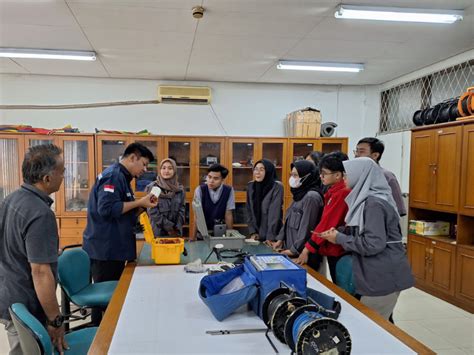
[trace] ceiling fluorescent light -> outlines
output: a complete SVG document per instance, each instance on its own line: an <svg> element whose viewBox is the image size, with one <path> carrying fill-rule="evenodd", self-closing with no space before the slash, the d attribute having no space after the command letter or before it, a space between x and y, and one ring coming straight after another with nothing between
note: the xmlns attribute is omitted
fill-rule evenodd
<svg viewBox="0 0 474 355"><path fill-rule="evenodd" d="M93 51L84 51L62 50L38 49L16 48L0 48L0 57L13 58L21 58L44 59L56 59L71 60L96 61L96 53Z"/></svg>
<svg viewBox="0 0 474 355"><path fill-rule="evenodd" d="M294 61L280 60L276 69L291 70L321 71L338 72L359 72L364 69L364 65L357 63L346 63L324 62L302 61Z"/></svg>
<svg viewBox="0 0 474 355"><path fill-rule="evenodd" d="M443 10L423 9L409 8L387 7L376 7L349 5L339 5L335 13L335 17L339 19L355 19L370 20L389 21L410 22L437 23L450 24L463 19L463 11L453 10Z"/></svg>

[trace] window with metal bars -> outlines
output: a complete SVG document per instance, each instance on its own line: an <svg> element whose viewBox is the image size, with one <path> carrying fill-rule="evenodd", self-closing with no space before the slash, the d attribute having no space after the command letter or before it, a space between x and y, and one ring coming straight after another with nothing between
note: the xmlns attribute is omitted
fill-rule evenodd
<svg viewBox="0 0 474 355"><path fill-rule="evenodd" d="M447 99L458 97L465 91L467 87L474 86L474 60L470 60L465 62L439 71L431 74L394 87L381 92L381 109L380 116L379 133L387 133L401 131L410 129L414 126L412 119L414 112L420 109L431 107Z"/></svg>

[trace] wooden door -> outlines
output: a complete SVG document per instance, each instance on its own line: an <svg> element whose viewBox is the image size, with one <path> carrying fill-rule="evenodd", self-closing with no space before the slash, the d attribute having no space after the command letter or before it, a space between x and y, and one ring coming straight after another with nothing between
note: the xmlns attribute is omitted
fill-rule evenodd
<svg viewBox="0 0 474 355"><path fill-rule="evenodd" d="M213 164L216 163L224 165L230 171L231 167L227 165L226 153L225 155L226 149L225 138L209 137L199 137L196 144L197 152L197 156L194 164L198 170L198 174L197 175L198 179L195 183L193 187L194 188L205 182L207 174L208 167Z"/></svg>
<svg viewBox="0 0 474 355"><path fill-rule="evenodd" d="M148 148L153 154L155 158L155 160L149 164L145 173L138 178L134 179L132 186L134 189L136 197L140 197L145 195L145 190L146 186L156 180L160 163L163 158L163 147L162 138L155 136L130 136L130 143L136 142L141 144Z"/></svg>
<svg viewBox="0 0 474 355"><path fill-rule="evenodd" d="M257 158L260 159L264 158L272 161L276 169L277 179L284 184L285 191L289 190L288 189L287 184L289 172L289 166L287 152L288 151L287 146L288 142L287 139L259 139L259 147L258 151L259 155Z"/></svg>
<svg viewBox="0 0 474 355"><path fill-rule="evenodd" d="M431 188L432 184L432 178L435 164L433 154L432 154L434 146L433 131L431 130L412 132L411 149L410 172L410 207L427 208L431 208L432 192Z"/></svg>
<svg viewBox="0 0 474 355"><path fill-rule="evenodd" d="M19 134L15 135L4 134L0 136L0 202L4 200L5 197L20 187L23 181L22 180L21 168L24 155L24 136Z"/></svg>
<svg viewBox="0 0 474 355"><path fill-rule="evenodd" d="M446 293L454 295L455 269L455 246L447 243L433 240L429 240L428 243L429 247L428 264L426 279L430 286Z"/></svg>
<svg viewBox="0 0 474 355"><path fill-rule="evenodd" d="M175 160L178 170L178 180L183 186L186 192L186 197L192 199L194 192L191 188L197 184L198 177L196 161L196 139L191 137L165 137L164 142L164 156Z"/></svg>
<svg viewBox="0 0 474 355"><path fill-rule="evenodd" d="M253 165L258 155L257 151L258 147L258 140L253 138L234 138L228 140L228 148L230 165L229 168L230 173L227 183L233 186L235 191L236 202L246 202L247 183L253 180Z"/></svg>
<svg viewBox="0 0 474 355"><path fill-rule="evenodd" d="M90 192L95 181L94 148L94 139L92 135L88 136L84 135L67 135L59 137L59 144L63 151L65 169L64 180L60 190L59 196L62 216L79 216L86 217L87 213L87 206Z"/></svg>
<svg viewBox="0 0 474 355"><path fill-rule="evenodd" d="M348 154L348 142L347 138L323 138L319 139L319 150L325 154L337 151L340 151L345 153Z"/></svg>
<svg viewBox="0 0 474 355"><path fill-rule="evenodd" d="M130 142L129 136L125 135L96 135L96 171L97 175L113 164L119 162L120 159L123 153Z"/></svg>
<svg viewBox="0 0 474 355"><path fill-rule="evenodd" d="M408 256L410 264L411 264L412 272L416 280L423 283L425 281L425 277L426 269L428 261L428 257L426 243L426 238L418 236L412 235L408 235Z"/></svg>
<svg viewBox="0 0 474 355"><path fill-rule="evenodd" d="M472 305L474 302L474 251L473 247L464 247L458 246L457 250L456 263L456 297L460 299L471 303Z"/></svg>
<svg viewBox="0 0 474 355"><path fill-rule="evenodd" d="M462 169L461 178L460 203L461 213L467 215L474 216L474 124L470 124L463 127Z"/></svg>
<svg viewBox="0 0 474 355"><path fill-rule="evenodd" d="M292 138L294 139L289 139L289 164L298 160L305 159L306 155L307 155L313 151L319 150L321 148L317 139L298 139Z"/></svg>
<svg viewBox="0 0 474 355"><path fill-rule="evenodd" d="M462 126L456 126L437 129L434 130L435 148L435 165L433 169L433 201L432 208L438 210L452 212L456 213L458 208L461 162Z"/></svg>

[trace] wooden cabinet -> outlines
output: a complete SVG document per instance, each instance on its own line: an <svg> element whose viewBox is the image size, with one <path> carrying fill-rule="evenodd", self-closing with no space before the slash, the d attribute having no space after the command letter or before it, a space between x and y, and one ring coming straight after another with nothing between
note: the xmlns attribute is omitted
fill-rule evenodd
<svg viewBox="0 0 474 355"><path fill-rule="evenodd" d="M435 288L443 292L454 295L455 273L455 262L456 250L455 245L453 245L448 242L444 242L433 240L427 240L428 257L428 266L426 278L427 282L431 284Z"/></svg>
<svg viewBox="0 0 474 355"><path fill-rule="evenodd" d="M57 144L62 148L63 152L65 170L63 183L58 196L60 200L59 204L60 208L59 215L64 216L79 216L86 217L87 207L90 191L94 183L95 179L94 150L94 143L93 136L62 136L57 139Z"/></svg>
<svg viewBox="0 0 474 355"><path fill-rule="evenodd" d="M85 228L87 223L87 217L78 218L80 217L72 218L65 217L60 219L60 248L69 245L78 244L82 244L83 234Z"/></svg>
<svg viewBox="0 0 474 355"><path fill-rule="evenodd" d="M7 195L19 188L22 183L21 166L24 154L24 136L19 134L2 134L0 137L0 172L1 170L0 179L0 202L4 200Z"/></svg>
<svg viewBox="0 0 474 355"><path fill-rule="evenodd" d="M474 124L468 124L463 127L462 157L461 189L462 193L460 195L460 212L466 215L474 216Z"/></svg>
<svg viewBox="0 0 474 355"><path fill-rule="evenodd" d="M458 208L460 178L462 131L462 126L456 126L452 127L445 127L434 130L434 149L435 157L432 176L433 178L433 201L432 208L441 211L456 212Z"/></svg>
<svg viewBox="0 0 474 355"><path fill-rule="evenodd" d="M408 246L408 253L413 273L417 281L417 286L422 289L470 311L474 312L474 279L472 275L474 264L474 183L474 123L459 121L433 126L428 126L414 129L412 133L410 179L410 219L435 220L447 221L451 223L451 239L443 237L426 237L409 235Z"/></svg>
<svg viewBox="0 0 474 355"><path fill-rule="evenodd" d="M285 189L284 210L288 207L292 200L288 184L289 166L294 160L301 159L314 150L329 152L339 150L347 153L347 138L275 138L191 136L169 136L117 134L65 134L43 135L28 133L9 133L0 135L0 170L7 173L0 174L0 201L21 185L21 165L25 151L32 146L47 143L55 144L62 148L66 169L63 183L59 191L51 196L55 202L52 207L57 217L62 246L82 242L82 234L86 224L88 198L97 175L113 164L119 161L126 147L133 142L139 142L149 148L156 157L155 162L150 163L145 174L131 183L137 198L144 196L144 188L157 177L159 164L164 157L174 158L178 166L178 178L186 190L186 231L193 226L194 220L191 204L195 188L205 181L208 166L214 163L221 163L230 170L226 183L235 187L237 208L235 213L236 225L245 232L246 224L246 191L248 182L253 179L253 164L260 159L267 158L275 164L278 179L282 182Z"/></svg>
<svg viewBox="0 0 474 355"><path fill-rule="evenodd" d="M413 235L409 235L408 242L408 256L412 269L413 274L416 280L432 288L450 295L454 295L455 265L456 248L449 240L443 241L432 238Z"/></svg>
<svg viewBox="0 0 474 355"><path fill-rule="evenodd" d="M412 133L411 147L410 176L410 206L424 208L430 208L431 206L432 168L434 164L433 151L434 140L432 131L422 131Z"/></svg>
<svg viewBox="0 0 474 355"><path fill-rule="evenodd" d="M457 250L456 263L456 297L457 297L471 304L474 303L474 248L463 247L459 246Z"/></svg>
<svg viewBox="0 0 474 355"><path fill-rule="evenodd" d="M148 148L155 155L155 161L150 163L148 167L147 172L137 179L132 180L132 187L136 193L137 197L143 196L145 188L148 184L156 179L158 166L159 162L163 159L163 141L161 137L149 135L144 136L136 135L118 135L100 134L96 136L96 173L99 174L107 168L120 160L123 153L128 145L135 142L139 142Z"/></svg>
<svg viewBox="0 0 474 355"><path fill-rule="evenodd" d="M409 261L411 265L413 275L417 281L424 281L426 277L426 271L428 260L426 241L424 237L414 235L410 235L408 239L408 255Z"/></svg>
<svg viewBox="0 0 474 355"><path fill-rule="evenodd" d="M411 158L410 171L410 205L414 207L438 210L441 211L456 212L458 207L459 189L459 181L461 162L461 156L462 126L455 126L419 131L412 134Z"/></svg>

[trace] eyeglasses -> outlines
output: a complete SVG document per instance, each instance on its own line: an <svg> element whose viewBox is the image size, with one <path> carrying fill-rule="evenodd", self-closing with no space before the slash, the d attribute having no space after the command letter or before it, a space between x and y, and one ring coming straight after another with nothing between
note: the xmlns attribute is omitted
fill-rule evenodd
<svg viewBox="0 0 474 355"><path fill-rule="evenodd" d="M265 168L254 168L253 171L256 172L265 172Z"/></svg>
<svg viewBox="0 0 474 355"><path fill-rule="evenodd" d="M320 172L319 176L320 175L322 177L335 174L338 172L334 172L328 173Z"/></svg>
<svg viewBox="0 0 474 355"><path fill-rule="evenodd" d="M354 151L353 149L353 153L356 155L359 154L363 154L367 152L367 150L365 149L355 149Z"/></svg>

